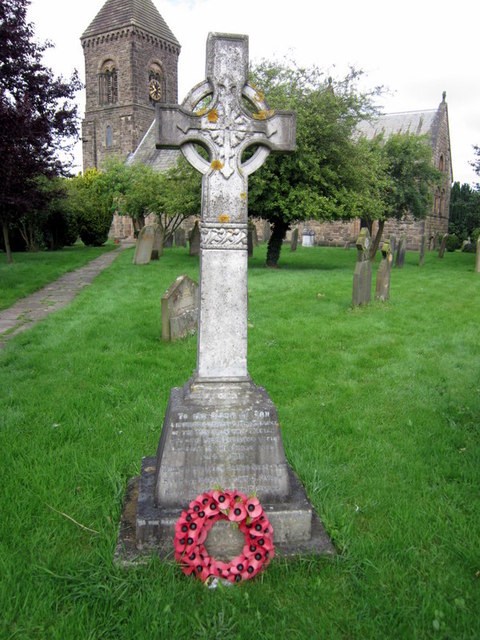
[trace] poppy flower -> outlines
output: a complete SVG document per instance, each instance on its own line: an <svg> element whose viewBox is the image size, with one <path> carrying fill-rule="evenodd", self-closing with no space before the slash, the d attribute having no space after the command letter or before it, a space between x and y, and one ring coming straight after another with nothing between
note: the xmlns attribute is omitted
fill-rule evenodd
<svg viewBox="0 0 480 640"><path fill-rule="evenodd" d="M257 498L253 497L248 499L245 504L248 517L254 519L258 517L262 514L263 510Z"/></svg>
<svg viewBox="0 0 480 640"><path fill-rule="evenodd" d="M247 496L244 494L238 491L235 491L232 496L232 499L236 501L241 501L245 504L247 501Z"/></svg>
<svg viewBox="0 0 480 640"><path fill-rule="evenodd" d="M215 501L217 503L220 510L224 510L227 509L230 501L230 497L227 492L218 491L214 491L212 496Z"/></svg>
<svg viewBox="0 0 480 640"><path fill-rule="evenodd" d="M213 515L215 515L219 513L219 507L217 502L213 497L208 500L208 502L206 506L205 504L204 511L207 518L208 518Z"/></svg>
<svg viewBox="0 0 480 640"><path fill-rule="evenodd" d="M179 518L175 525L175 533L176 535L186 533L188 530L188 524L185 519Z"/></svg>
<svg viewBox="0 0 480 640"><path fill-rule="evenodd" d="M244 504L240 502L231 501L229 510L228 515L228 519L233 522L240 522L246 518L246 512Z"/></svg>

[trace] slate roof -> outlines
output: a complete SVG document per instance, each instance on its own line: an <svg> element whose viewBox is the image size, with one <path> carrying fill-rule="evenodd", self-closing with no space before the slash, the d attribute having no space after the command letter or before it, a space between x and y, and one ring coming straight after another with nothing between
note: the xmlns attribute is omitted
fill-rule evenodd
<svg viewBox="0 0 480 640"><path fill-rule="evenodd" d="M130 154L126 162L128 166L138 162L150 166L158 172L162 172L176 166L178 158L182 155L182 151L175 149L157 149L155 145L156 144L155 133L155 119L150 126L136 150Z"/></svg>
<svg viewBox="0 0 480 640"><path fill-rule="evenodd" d="M82 39L106 33L130 26L135 26L162 39L179 47L180 45L178 41L164 20L151 0L107 0L81 37Z"/></svg>
<svg viewBox="0 0 480 640"><path fill-rule="evenodd" d="M438 112L437 108L432 110L392 113L383 115L371 121L364 121L358 124L358 131L367 138L371 139L383 133L386 139L393 134L405 134L407 133L417 135L432 134Z"/></svg>

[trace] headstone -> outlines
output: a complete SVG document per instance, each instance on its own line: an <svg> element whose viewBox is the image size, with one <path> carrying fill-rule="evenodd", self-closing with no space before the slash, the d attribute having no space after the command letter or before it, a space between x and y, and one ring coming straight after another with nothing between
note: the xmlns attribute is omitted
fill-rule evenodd
<svg viewBox="0 0 480 640"><path fill-rule="evenodd" d="M314 230L306 227L303 229L302 236L302 246L307 246L311 247L315 245L315 234Z"/></svg>
<svg viewBox="0 0 480 640"><path fill-rule="evenodd" d="M194 226L189 235L189 255L193 255L197 256L200 255L200 230L199 225L197 220Z"/></svg>
<svg viewBox="0 0 480 640"><path fill-rule="evenodd" d="M165 341L173 341L195 333L197 327L199 302L198 297L198 284L186 275L180 275L162 296L161 306L162 318L162 339Z"/></svg>
<svg viewBox="0 0 480 640"><path fill-rule="evenodd" d="M153 226L148 225L141 229L136 242L135 252L133 260L133 264L139 265L148 264L150 263L153 246L154 243L155 231Z"/></svg>
<svg viewBox="0 0 480 640"><path fill-rule="evenodd" d="M298 240L298 234L299 236L298 228L295 228L292 232L290 249L293 253L297 250Z"/></svg>
<svg viewBox="0 0 480 640"><path fill-rule="evenodd" d="M266 221L265 220L264 226L263 241L267 243L269 242L271 235L271 226L270 222Z"/></svg>
<svg viewBox="0 0 480 640"><path fill-rule="evenodd" d="M166 248L172 248L173 246L173 234L171 234L164 240L163 247Z"/></svg>
<svg viewBox="0 0 480 640"><path fill-rule="evenodd" d="M422 236L420 249L419 258L419 266L423 266L424 262L425 255L428 239L426 234L423 234Z"/></svg>
<svg viewBox="0 0 480 640"><path fill-rule="evenodd" d="M476 263L475 272L480 273L480 235L478 239L477 238L476 251Z"/></svg>
<svg viewBox="0 0 480 640"><path fill-rule="evenodd" d="M391 273L393 261L390 245L390 241L386 240L383 244L381 249L382 257L379 267L377 271L376 282L375 299L385 301L389 299L389 292Z"/></svg>
<svg viewBox="0 0 480 640"><path fill-rule="evenodd" d="M402 236L399 241L395 265L396 268L403 268L404 264L406 248L406 236Z"/></svg>
<svg viewBox="0 0 480 640"><path fill-rule="evenodd" d="M159 225L155 225L155 232L154 239L151 256L151 260L158 260L161 255L163 255L163 228Z"/></svg>
<svg viewBox="0 0 480 640"><path fill-rule="evenodd" d="M253 257L254 239L254 229L252 228L248 228L247 240L248 256L248 258Z"/></svg>
<svg viewBox="0 0 480 640"><path fill-rule="evenodd" d="M186 247L186 235L185 230L181 227L180 227L175 231L174 236L175 247Z"/></svg>
<svg viewBox="0 0 480 640"><path fill-rule="evenodd" d="M371 267L370 256L371 241L369 232L367 228L362 228L356 242L356 247L358 252L357 256L357 260L354 272L353 285L352 306L356 306L370 303L371 299L372 265Z"/></svg>
<svg viewBox="0 0 480 640"><path fill-rule="evenodd" d="M276 409L265 389L254 384L247 371L247 208L248 176L261 166L271 151L286 151L295 149L296 118L293 112L271 112L260 91L248 84L248 39L245 35L210 34L207 43L207 79L188 94L182 106L157 105L157 147L180 147L189 162L202 173L202 212L200 266L200 301L197 356L197 366L192 378L181 388L172 389L156 458L144 458L140 480L136 520L136 551L152 549L161 555L171 554L175 523L181 512L198 494L218 486L257 495L267 513L274 530L274 540L277 550L332 552L333 548L300 483L286 461ZM199 142L210 150L209 162L198 154L194 142ZM212 95L207 111L194 113L198 104ZM256 147L254 154L242 164L242 152L251 145ZM254 115L242 105L244 98L254 106Z"/></svg>
<svg viewBox="0 0 480 640"><path fill-rule="evenodd" d="M390 247L392 259L392 266L395 259L395 253L397 246L396 240L396 236L393 234L391 234L389 239L390 243Z"/></svg>
<svg viewBox="0 0 480 640"><path fill-rule="evenodd" d="M447 242L448 234L444 234L442 238L441 244L439 250L438 256L441 260L443 258L445 253Z"/></svg>

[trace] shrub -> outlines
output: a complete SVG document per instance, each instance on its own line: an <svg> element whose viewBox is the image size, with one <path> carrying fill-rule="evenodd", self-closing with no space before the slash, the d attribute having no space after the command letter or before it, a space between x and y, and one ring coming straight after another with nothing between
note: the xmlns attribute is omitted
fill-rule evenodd
<svg viewBox="0 0 480 640"><path fill-rule="evenodd" d="M446 247L447 251L452 252L460 248L461 246L461 241L456 234L449 234L447 237Z"/></svg>
<svg viewBox="0 0 480 640"><path fill-rule="evenodd" d="M112 214L100 187L99 180L99 172L94 169L89 169L85 173L74 178L69 181L69 196L70 206L75 215L78 227L78 232L83 243L87 246L101 246L106 242L112 221Z"/></svg>

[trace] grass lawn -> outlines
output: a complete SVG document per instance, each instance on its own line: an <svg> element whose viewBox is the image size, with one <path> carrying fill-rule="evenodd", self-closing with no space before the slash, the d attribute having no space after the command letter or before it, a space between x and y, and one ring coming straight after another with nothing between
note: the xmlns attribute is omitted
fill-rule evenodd
<svg viewBox="0 0 480 640"><path fill-rule="evenodd" d="M139 472L142 456L155 454L170 388L184 383L196 365L196 337L171 344L161 342L161 295L181 272L198 279L198 261L181 249L167 250L159 262L133 267L131 250L127 250L65 309L11 341L0 354L0 639L90 639L135 640L205 638L366 640L371 639L480 639L480 274L474 273L474 255L428 253L423 268L418 268L418 254L407 253L404 269L392 271L391 302L350 309L355 250L300 247L295 254L284 250L278 271L264 269L265 247L258 247L249 264L249 370L255 382L266 387L278 409L287 457L299 475L338 550L334 559L304 557L288 562L276 558L262 576L233 588L210 590L183 575L178 566L152 559L146 565L129 570L115 567L112 562L126 480Z"/></svg>
<svg viewBox="0 0 480 640"><path fill-rule="evenodd" d="M45 251L33 253L22 252L13 254L14 264L7 264L6 254L0 251L0 310L7 308L19 299L30 294L66 273L80 267L104 253L115 248L114 244L110 243L102 247L86 247L81 242L71 247L67 247L58 251Z"/></svg>

